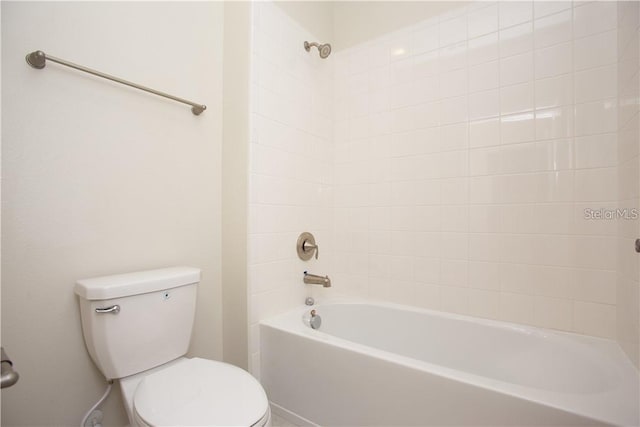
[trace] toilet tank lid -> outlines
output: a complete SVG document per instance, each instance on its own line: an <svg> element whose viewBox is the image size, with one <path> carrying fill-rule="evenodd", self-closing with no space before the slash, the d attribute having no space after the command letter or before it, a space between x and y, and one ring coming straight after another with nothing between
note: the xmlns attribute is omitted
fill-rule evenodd
<svg viewBox="0 0 640 427"><path fill-rule="evenodd" d="M182 266L120 274L79 280L75 284L75 293L82 298L89 300L104 300L152 292L196 283L200 282L200 269L191 267Z"/></svg>

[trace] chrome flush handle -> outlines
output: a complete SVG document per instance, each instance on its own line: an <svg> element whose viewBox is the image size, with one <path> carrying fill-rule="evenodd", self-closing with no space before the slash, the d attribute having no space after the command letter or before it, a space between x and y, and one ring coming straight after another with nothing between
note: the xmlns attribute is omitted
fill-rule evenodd
<svg viewBox="0 0 640 427"><path fill-rule="evenodd" d="M96 307L95 312L99 314L109 313L114 314L118 314L120 311L120 306L118 305L114 305L110 307L101 308L97 308Z"/></svg>

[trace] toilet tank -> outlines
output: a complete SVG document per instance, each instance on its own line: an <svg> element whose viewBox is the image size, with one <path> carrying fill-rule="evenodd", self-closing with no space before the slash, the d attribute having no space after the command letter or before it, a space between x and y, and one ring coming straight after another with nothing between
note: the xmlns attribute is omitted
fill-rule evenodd
<svg viewBox="0 0 640 427"><path fill-rule="evenodd" d="M79 297L83 336L90 356L107 379L121 378L147 370L182 356L186 353L189 346L195 313L196 287L200 280L200 270L192 267L174 267L79 280L75 284L75 292ZM111 312L99 312L109 308Z"/></svg>

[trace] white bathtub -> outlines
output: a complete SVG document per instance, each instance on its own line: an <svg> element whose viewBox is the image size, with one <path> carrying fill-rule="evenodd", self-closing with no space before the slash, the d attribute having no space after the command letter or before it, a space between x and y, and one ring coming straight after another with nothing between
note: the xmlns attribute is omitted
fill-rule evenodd
<svg viewBox="0 0 640 427"><path fill-rule="evenodd" d="M512 425L547 426L594 425L639 425L639 375L614 341L390 304L345 302L299 308L261 323L261 379L276 413L299 423L327 426L481 425L490 426ZM323 318L320 330L312 330L304 321L312 307Z"/></svg>

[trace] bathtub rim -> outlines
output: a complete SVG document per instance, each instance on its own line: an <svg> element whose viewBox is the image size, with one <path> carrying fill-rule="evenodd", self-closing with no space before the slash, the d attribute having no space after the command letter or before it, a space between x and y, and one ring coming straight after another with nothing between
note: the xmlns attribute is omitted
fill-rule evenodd
<svg viewBox="0 0 640 427"><path fill-rule="evenodd" d="M638 394L638 390L631 385L632 380L625 381L626 376L631 373L639 380L640 375L634 366L624 353L617 342L609 339L570 332L560 331L503 321L483 318L370 299L345 297L319 298L313 306L302 305L288 311L260 321L258 325L278 329L305 338L337 346L342 349L422 371L451 380L462 382L494 392L508 395L570 413L589 418L599 422L617 425L638 425L640 408L635 407L635 414L620 416L621 412L609 407L631 391ZM370 305L393 309L419 313L474 323L486 326L514 331L546 338L550 336L594 347L598 352L602 352L612 364L608 369L613 369L619 380L616 387L608 391L585 394L576 394L538 389L446 367L334 336L320 330L315 330L304 324L303 316L315 307L321 313L322 306L333 305L353 305ZM609 402L608 411L602 411L602 400Z"/></svg>

